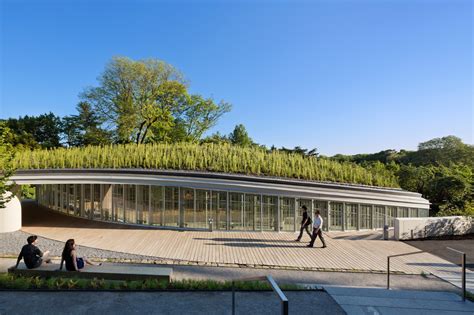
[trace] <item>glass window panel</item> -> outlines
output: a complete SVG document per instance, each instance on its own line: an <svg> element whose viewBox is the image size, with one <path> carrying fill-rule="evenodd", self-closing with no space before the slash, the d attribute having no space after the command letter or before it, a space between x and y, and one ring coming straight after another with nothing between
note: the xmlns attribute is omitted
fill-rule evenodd
<svg viewBox="0 0 474 315"><path fill-rule="evenodd" d="M418 213L419 217L428 217L429 215L429 210L427 209L418 209Z"/></svg>
<svg viewBox="0 0 474 315"><path fill-rule="evenodd" d="M243 194L239 193L231 193L229 194L230 200L230 229L236 229L238 230L243 229L243 209L244 205L243 202Z"/></svg>
<svg viewBox="0 0 474 315"><path fill-rule="evenodd" d="M280 230L285 231L294 231L295 229L295 211L294 207L295 199L293 198L284 197L280 198Z"/></svg>
<svg viewBox="0 0 474 315"><path fill-rule="evenodd" d="M114 184L113 187L113 214L114 220L112 221L120 222L124 222L124 196L123 185L121 184Z"/></svg>
<svg viewBox="0 0 474 315"><path fill-rule="evenodd" d="M194 213L194 221L193 228L208 228L208 220L210 217L210 213L211 195L210 191L204 190L195 190L195 205L196 205Z"/></svg>
<svg viewBox="0 0 474 315"><path fill-rule="evenodd" d="M93 191L93 205L92 203L93 209L93 219L98 220L99 220L102 218L101 213L101 199L100 184L93 184L91 188Z"/></svg>
<svg viewBox="0 0 474 315"><path fill-rule="evenodd" d="M136 186L137 192L137 210L138 214L137 221L138 224L149 224L149 186L142 185L138 185Z"/></svg>
<svg viewBox="0 0 474 315"><path fill-rule="evenodd" d="M343 203L339 202L331 202L330 221L330 227L328 227L332 230L342 230L343 216Z"/></svg>
<svg viewBox="0 0 474 315"><path fill-rule="evenodd" d="M182 196L182 204L184 211L184 227L195 227L195 225L196 215L194 205L195 207L194 200L194 191L193 189L185 188L181 188Z"/></svg>
<svg viewBox="0 0 474 315"><path fill-rule="evenodd" d="M126 184L125 186L124 184L125 204L125 222L130 223L136 223L136 185L134 185Z"/></svg>
<svg viewBox="0 0 474 315"><path fill-rule="evenodd" d="M372 228L381 229L384 227L385 208L384 206L380 206L376 205L378 206L374 206L374 216L375 214L374 223L374 227Z"/></svg>
<svg viewBox="0 0 474 315"><path fill-rule="evenodd" d="M160 186L151 186L151 220L150 224L153 225L157 226L164 225L164 218L163 220L164 212L164 187Z"/></svg>
<svg viewBox="0 0 474 315"><path fill-rule="evenodd" d="M68 184L68 203L67 210L68 214L73 215L74 215L75 201L75 185L73 184Z"/></svg>
<svg viewBox="0 0 474 315"><path fill-rule="evenodd" d="M392 206L388 206L387 209L387 224L391 227L395 226L394 225L394 219L396 216L397 211L397 207Z"/></svg>
<svg viewBox="0 0 474 315"><path fill-rule="evenodd" d="M163 224L167 226L179 226L179 187L165 187L165 207L164 220Z"/></svg>
<svg viewBox="0 0 474 315"><path fill-rule="evenodd" d="M85 209L84 213L84 217L92 219L92 213L91 186L90 184L84 184L84 209Z"/></svg>
<svg viewBox="0 0 474 315"><path fill-rule="evenodd" d="M345 204L346 207L345 212L345 229L350 230L354 230L358 228L358 204L348 203Z"/></svg>
<svg viewBox="0 0 474 315"><path fill-rule="evenodd" d="M262 227L258 226L263 230L276 230L277 224L276 216L277 214L277 197L269 196L263 196L262 205Z"/></svg>
<svg viewBox="0 0 474 315"><path fill-rule="evenodd" d="M213 227L219 230L227 230L227 192L212 191L212 205Z"/></svg>
<svg viewBox="0 0 474 315"><path fill-rule="evenodd" d="M363 229L371 229L372 227L372 206L370 205L360 205L360 228Z"/></svg>
<svg viewBox="0 0 474 315"><path fill-rule="evenodd" d="M409 209L405 207L399 207L398 216L399 217L409 217Z"/></svg>
<svg viewBox="0 0 474 315"><path fill-rule="evenodd" d="M110 184L102 184L102 200L101 204L102 214L102 219L108 221L112 220L112 194L113 196L112 189L112 185Z"/></svg>
<svg viewBox="0 0 474 315"><path fill-rule="evenodd" d="M69 212L68 211L69 200L68 199L69 196L68 191L68 184L62 184L61 186L60 184L61 190L61 211L65 213Z"/></svg>
<svg viewBox="0 0 474 315"><path fill-rule="evenodd" d="M76 216L80 216L81 214L81 201L82 191L81 189L82 185L80 184L75 184L75 192L74 211L74 215Z"/></svg>
<svg viewBox="0 0 474 315"><path fill-rule="evenodd" d="M409 211L409 216L412 217L418 217L418 209L416 208L410 208Z"/></svg>
<svg viewBox="0 0 474 315"><path fill-rule="evenodd" d="M245 197L244 211L243 222L243 230L257 230L257 223L260 219L260 211L261 207L260 202L260 195L246 194Z"/></svg>

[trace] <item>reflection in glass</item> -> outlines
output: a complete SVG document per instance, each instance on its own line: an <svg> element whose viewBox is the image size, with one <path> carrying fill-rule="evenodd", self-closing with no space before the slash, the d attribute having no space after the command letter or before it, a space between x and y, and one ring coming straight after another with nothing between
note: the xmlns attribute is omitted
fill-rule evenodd
<svg viewBox="0 0 474 315"><path fill-rule="evenodd" d="M280 230L283 231L294 231L295 229L295 219L294 198L282 197L280 199Z"/></svg>
<svg viewBox="0 0 474 315"><path fill-rule="evenodd" d="M348 230L353 230L357 229L358 225L358 204L346 203L345 214L345 229Z"/></svg>
<svg viewBox="0 0 474 315"><path fill-rule="evenodd" d="M342 230L343 216L343 203L339 202L331 202L330 221L330 226L329 228L333 230Z"/></svg>
<svg viewBox="0 0 474 315"><path fill-rule="evenodd" d="M360 205L360 228L363 229L371 229L372 227L372 206L370 205Z"/></svg>
<svg viewBox="0 0 474 315"><path fill-rule="evenodd" d="M123 185L121 184L113 184L113 213L114 221L119 222L124 222L124 196Z"/></svg>

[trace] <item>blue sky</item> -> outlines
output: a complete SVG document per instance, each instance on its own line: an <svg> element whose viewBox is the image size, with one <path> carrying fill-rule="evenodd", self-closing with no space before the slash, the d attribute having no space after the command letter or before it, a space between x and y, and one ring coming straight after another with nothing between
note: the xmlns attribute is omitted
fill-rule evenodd
<svg viewBox="0 0 474 315"><path fill-rule="evenodd" d="M473 143L473 56L472 1L425 1L205 1L22 1L0 0L1 45L0 118L39 114L51 111L60 116L74 114L79 94L84 87L93 85L107 62L114 56L127 56L133 59L158 58L173 64L185 74L192 92L225 100L233 104L233 110L221 119L211 132L229 133L236 124L243 123L256 142L276 146L317 148L323 154L376 152L385 149L415 149L418 143L433 138L452 134L460 137L467 143Z"/></svg>

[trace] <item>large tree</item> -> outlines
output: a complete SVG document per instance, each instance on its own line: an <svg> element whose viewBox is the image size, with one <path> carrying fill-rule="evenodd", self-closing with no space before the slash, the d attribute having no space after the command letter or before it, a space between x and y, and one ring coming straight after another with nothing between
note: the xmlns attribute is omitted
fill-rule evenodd
<svg viewBox="0 0 474 315"><path fill-rule="evenodd" d="M75 146L98 145L109 144L111 141L111 133L101 128L102 121L92 109L90 104L86 102L80 102L76 107L78 113L77 115L65 116L62 120L62 128L63 135L68 146Z"/></svg>
<svg viewBox="0 0 474 315"><path fill-rule="evenodd" d="M230 110L230 104L223 102L217 104L210 98L206 99L198 95L188 95L187 87L181 73L172 66L162 61L150 59L135 61L122 57L115 57L107 66L99 78L99 86L86 89L81 95L84 100L92 104L100 117L115 129L116 141L120 143L132 142L139 143L154 141L189 141L198 140L206 130L213 126L222 115Z"/></svg>

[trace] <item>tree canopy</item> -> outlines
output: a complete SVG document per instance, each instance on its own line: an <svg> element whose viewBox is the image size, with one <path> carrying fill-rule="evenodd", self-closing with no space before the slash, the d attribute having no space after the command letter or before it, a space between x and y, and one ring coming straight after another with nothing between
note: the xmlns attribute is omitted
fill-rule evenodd
<svg viewBox="0 0 474 315"><path fill-rule="evenodd" d="M104 71L98 78L99 86L85 89L81 96L83 100L91 103L99 118L103 119L115 132L115 142L120 143L134 142L138 144L147 142L181 140L198 140L206 130L213 126L222 115L230 110L231 105L223 101L217 104L210 98L206 99L196 94L188 94L187 85L182 75L177 69L163 61L152 59L134 61L124 57L115 57L106 67ZM182 136L176 137L173 131L182 132Z"/></svg>

